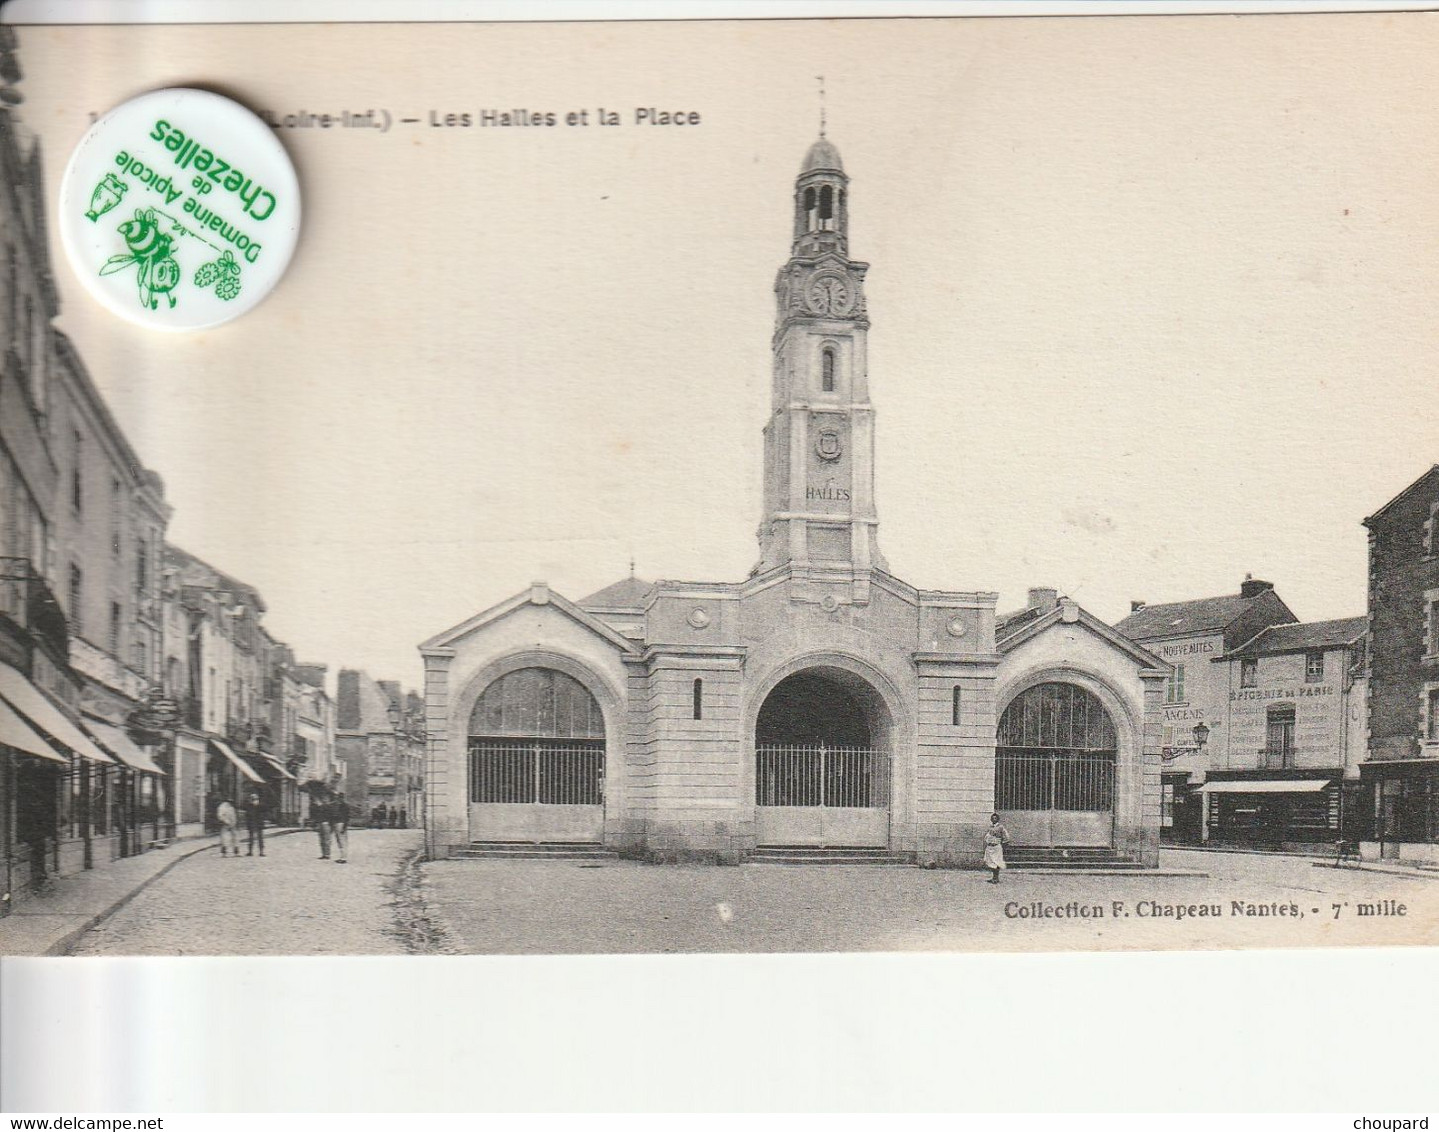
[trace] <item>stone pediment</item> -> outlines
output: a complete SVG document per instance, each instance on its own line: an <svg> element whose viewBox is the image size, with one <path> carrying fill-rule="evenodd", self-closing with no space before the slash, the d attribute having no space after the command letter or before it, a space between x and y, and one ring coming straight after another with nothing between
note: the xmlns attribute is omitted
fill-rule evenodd
<svg viewBox="0 0 1439 1132"><path fill-rule="evenodd" d="M538 606L546 606L571 619L627 656L640 655L636 644L596 617L588 613L573 602L553 591L543 582L533 585L525 591L482 612L462 623L423 642L419 647L422 654L442 653L451 650L463 639L523 609Z"/></svg>
<svg viewBox="0 0 1439 1132"><path fill-rule="evenodd" d="M1002 629L997 633L996 648L1001 655L1007 654L1027 642L1057 626L1069 624L1082 627L1143 669L1164 673L1169 673L1171 666L1071 601L1064 601L1041 616L1025 622L1013 632L1006 635Z"/></svg>

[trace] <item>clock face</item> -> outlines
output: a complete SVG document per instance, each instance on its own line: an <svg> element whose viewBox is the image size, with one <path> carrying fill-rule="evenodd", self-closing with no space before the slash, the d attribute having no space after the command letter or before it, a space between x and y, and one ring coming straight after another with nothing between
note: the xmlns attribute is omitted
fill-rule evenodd
<svg viewBox="0 0 1439 1132"><path fill-rule="evenodd" d="M854 294L847 280L841 277L832 275L820 275L811 280L807 292L807 300L811 310L817 313L843 315L848 313L854 306Z"/></svg>

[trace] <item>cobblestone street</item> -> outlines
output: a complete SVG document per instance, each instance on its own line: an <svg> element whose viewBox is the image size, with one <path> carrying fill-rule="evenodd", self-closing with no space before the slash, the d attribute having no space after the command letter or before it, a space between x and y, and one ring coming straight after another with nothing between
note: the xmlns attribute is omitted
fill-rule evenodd
<svg viewBox="0 0 1439 1132"><path fill-rule="evenodd" d="M403 954L414 949L404 893L404 866L421 843L419 830L352 830L348 864L318 859L317 837L309 831L267 838L266 857L222 858L216 849L197 854L152 883L112 917L87 933L72 952L76 955L354 955Z"/></svg>
<svg viewBox="0 0 1439 1132"><path fill-rule="evenodd" d="M981 872L877 867L655 867L621 862L600 866L558 862L446 861L423 865L425 902L455 949L470 953L563 953L1141 949L1382 945L1439 941L1439 879L1315 867L1308 858L1166 850L1164 865L1207 871L1209 877L1081 876L1008 872L1000 886L990 886ZM1220 915L1189 918L1145 914L1179 905L1216 905ZM1359 916L1357 905L1391 899L1390 914ZM1235 914L1232 901L1254 908L1256 915ZM1041 910L1069 908L1076 914L1044 916ZM1098 917L1079 916L1081 909L1102 910ZM1292 905L1299 917L1277 911ZM1116 918L1113 901L1125 904Z"/></svg>

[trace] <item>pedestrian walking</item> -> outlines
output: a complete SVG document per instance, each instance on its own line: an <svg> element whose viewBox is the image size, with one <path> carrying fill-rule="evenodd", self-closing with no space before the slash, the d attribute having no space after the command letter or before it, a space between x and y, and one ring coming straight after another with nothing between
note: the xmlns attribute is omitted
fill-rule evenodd
<svg viewBox="0 0 1439 1132"><path fill-rule="evenodd" d="M245 816L247 832L247 856L253 855L257 846L261 857L265 856L264 845L264 808L262 799L258 792L252 790L248 795L243 808Z"/></svg>
<svg viewBox="0 0 1439 1132"><path fill-rule="evenodd" d="M332 835L336 852L336 863L347 863L347 839L350 808L342 791L329 805L328 810Z"/></svg>
<svg viewBox="0 0 1439 1132"><path fill-rule="evenodd" d="M398 828L399 824L399 815L400 811L395 807L390 807L388 813L388 824L389 828Z"/></svg>
<svg viewBox="0 0 1439 1132"><path fill-rule="evenodd" d="M983 862L985 867L991 870L992 876L988 883L1000 884L1000 871L1006 868L1003 847L1010 839L1010 835L1002 823L998 813L992 813L989 827L985 832Z"/></svg>
<svg viewBox="0 0 1439 1132"><path fill-rule="evenodd" d="M399 828L404 829L408 828L407 819L407 811L405 807L400 807L399 812L399 820L398 824Z"/></svg>
<svg viewBox="0 0 1439 1132"><path fill-rule="evenodd" d="M387 806L382 802L376 806L372 812L371 822L373 827L377 828L381 828L385 827L387 820Z"/></svg>
<svg viewBox="0 0 1439 1132"><path fill-rule="evenodd" d="M216 809L216 819L219 824L220 845L222 856L232 855L237 858L239 854L236 828L238 820L238 815L235 807L228 797L221 799Z"/></svg>
<svg viewBox="0 0 1439 1132"><path fill-rule="evenodd" d="M332 834L328 797L322 793L316 792L311 795L310 817L314 824L319 839L320 859L330 859Z"/></svg>

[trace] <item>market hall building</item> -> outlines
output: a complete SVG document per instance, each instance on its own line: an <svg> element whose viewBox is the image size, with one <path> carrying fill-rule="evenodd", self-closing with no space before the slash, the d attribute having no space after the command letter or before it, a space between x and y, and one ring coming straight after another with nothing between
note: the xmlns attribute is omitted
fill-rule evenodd
<svg viewBox="0 0 1439 1132"><path fill-rule="evenodd" d="M1160 710L1169 666L1053 590L1033 589L1025 609L996 617L994 592L920 590L891 575L880 549L874 490L875 417L867 368L866 266L848 254L849 184L836 147L822 136L807 152L795 187L793 252L777 277L771 411L764 429L763 509L757 566L743 582L643 581L632 576L576 602L540 583L424 643L428 740L427 849L433 857L493 842L590 843L653 860L741 861L763 847L811 847L838 855L863 849L925 864L978 865L990 812L1000 811L1018 848L1104 855L1157 864L1160 794Z"/></svg>

